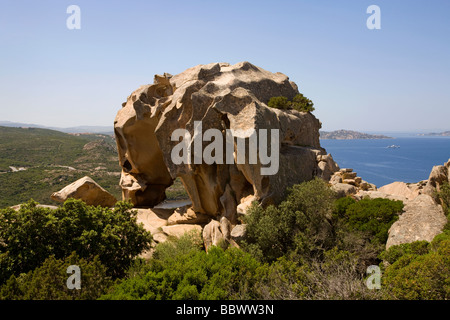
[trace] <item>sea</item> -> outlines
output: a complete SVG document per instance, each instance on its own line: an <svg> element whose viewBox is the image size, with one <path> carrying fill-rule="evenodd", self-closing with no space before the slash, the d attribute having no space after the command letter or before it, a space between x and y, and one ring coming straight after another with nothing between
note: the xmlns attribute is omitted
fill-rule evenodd
<svg viewBox="0 0 450 320"><path fill-rule="evenodd" d="M364 180L374 184L378 187L397 181L402 181L408 183L415 183L428 178L433 166L438 165L442 165L450 159L450 137L426 136L415 136L401 135L392 139L362 139L346 140L320 139L321 146L329 153L338 164L340 168L351 168ZM393 145L398 146L393 148L387 148Z"/></svg>

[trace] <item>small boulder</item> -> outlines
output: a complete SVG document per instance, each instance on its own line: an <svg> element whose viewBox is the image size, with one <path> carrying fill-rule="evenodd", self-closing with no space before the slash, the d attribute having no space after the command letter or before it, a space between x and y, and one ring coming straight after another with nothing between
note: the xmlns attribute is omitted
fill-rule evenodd
<svg viewBox="0 0 450 320"><path fill-rule="evenodd" d="M238 243L244 239L246 232L246 224L239 224L234 227L231 232L231 238Z"/></svg>
<svg viewBox="0 0 450 320"><path fill-rule="evenodd" d="M162 226L162 231L170 237L174 237L179 238L185 234L186 233L192 233L195 235L199 235L199 239L202 229L203 228L199 225L183 224L179 224L181 225Z"/></svg>
<svg viewBox="0 0 450 320"><path fill-rule="evenodd" d="M115 197L105 190L92 179L87 176L85 176L51 195L51 199L59 202L63 202L70 198L79 199L84 201L88 205L107 207L113 207L117 201Z"/></svg>
<svg viewBox="0 0 450 320"><path fill-rule="evenodd" d="M183 207L182 208L178 208L168 219L167 223L169 224L167 225L184 224L204 224L208 222L209 222L210 218L208 215L197 213L191 208L187 208Z"/></svg>
<svg viewBox="0 0 450 320"><path fill-rule="evenodd" d="M203 228L203 240L206 252L207 251L212 247L210 246L220 246L225 249L227 246L225 238L221 230L221 225L218 221L214 220L213 220Z"/></svg>
<svg viewBox="0 0 450 320"><path fill-rule="evenodd" d="M337 194L339 198L348 196L349 195L355 194L357 190L355 186L349 184L343 183L338 183L331 186L331 187Z"/></svg>
<svg viewBox="0 0 450 320"><path fill-rule="evenodd" d="M331 178L329 182L333 185L338 183L342 183L342 175L339 173L335 173Z"/></svg>
<svg viewBox="0 0 450 320"><path fill-rule="evenodd" d="M247 213L247 212L253 201L257 201L257 199L255 196L251 195L244 198L243 198L241 202L237 207L237 214L245 216Z"/></svg>
<svg viewBox="0 0 450 320"><path fill-rule="evenodd" d="M428 180L427 184L424 188L422 193L429 195L435 199L436 200L435 190L439 191L440 186L449 181L449 176L448 172L447 163L446 165L442 165L436 166L433 167Z"/></svg>

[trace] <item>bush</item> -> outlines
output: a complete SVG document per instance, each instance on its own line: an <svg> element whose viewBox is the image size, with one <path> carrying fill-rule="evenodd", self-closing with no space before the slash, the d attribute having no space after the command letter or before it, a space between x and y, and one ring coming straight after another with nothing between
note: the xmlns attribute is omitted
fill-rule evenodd
<svg viewBox="0 0 450 320"><path fill-rule="evenodd" d="M393 264L387 267L382 280L384 294L386 299L429 300L448 300L450 297L450 234L442 233L434 238L430 245L425 241L418 241L408 244L404 244L392 247L382 256Z"/></svg>
<svg viewBox="0 0 450 320"><path fill-rule="evenodd" d="M315 110L313 102L309 99L303 96L303 94L297 94L290 102L286 97L282 96L273 97L269 99L268 104L269 107L274 108L285 110L290 109L294 109L301 112L312 112Z"/></svg>
<svg viewBox="0 0 450 320"><path fill-rule="evenodd" d="M380 263L379 254L384 251L389 229L393 222L398 219L397 212L401 212L403 205L401 202L396 202L384 199L365 199L358 202L348 196L335 201L333 215L333 225L336 238L336 245L340 250L347 251L358 257L358 270L363 274L368 266Z"/></svg>
<svg viewBox="0 0 450 320"><path fill-rule="evenodd" d="M97 256L91 261L87 261L78 257L75 252L64 260L57 259L53 256L48 257L41 266L26 274L22 274L17 277L11 276L6 283L0 287L0 300L91 300L99 298L102 294L106 293L107 288L113 283L106 275L106 269L101 263ZM68 289L66 283L70 274L66 273L67 269L71 265L77 265L81 271L81 289Z"/></svg>
<svg viewBox="0 0 450 320"><path fill-rule="evenodd" d="M139 271L133 268L133 272L129 277L118 284L107 294L101 298L107 300L123 299L144 300L164 300L221 299L252 299L256 298L255 284L258 280L261 266L259 262L243 251L235 248L224 250L218 247L211 247L207 253L198 249L195 243L189 245L189 238L185 237L181 239L156 245L154 258L147 263L141 263ZM169 254L169 248L173 248L176 254Z"/></svg>
<svg viewBox="0 0 450 320"><path fill-rule="evenodd" d="M364 199L348 206L342 218L346 226L351 230L358 230L369 234L372 238L372 242L375 243L385 244L388 237L388 230L393 223L398 220L398 216L402 211L404 206L402 201L396 201L378 198L376 199Z"/></svg>
<svg viewBox="0 0 450 320"><path fill-rule="evenodd" d="M54 255L56 259L63 259L75 251L81 258L92 259L97 255L101 262L107 269L107 274L116 277L123 275L133 259L144 250L150 249L151 235L142 226L136 223L136 212L131 210L132 205L124 202L118 202L113 210L106 208L87 206L83 201L70 199L65 202L63 206L55 210L37 207L34 200L23 206L17 211L10 209L0 210L0 265L2 272L0 276L0 284L4 283L10 276L28 272L40 266L48 256Z"/></svg>
<svg viewBox="0 0 450 320"><path fill-rule="evenodd" d="M292 108L298 111L305 112L312 112L316 109L312 106L314 105L312 101L309 99L303 96L303 94L297 94L293 99L291 105Z"/></svg>
<svg viewBox="0 0 450 320"><path fill-rule="evenodd" d="M380 258L390 264L393 264L403 256L408 254L409 255L421 255L429 253L429 242L425 241L416 241L414 242L391 246L389 249L380 254Z"/></svg>
<svg viewBox="0 0 450 320"><path fill-rule="evenodd" d="M243 248L263 261L273 261L291 251L301 255L308 255L315 251L319 251L326 247L330 247L333 241L332 228L330 222L335 194L322 179L316 179L296 185L289 189L289 196L277 207L272 205L264 209L254 203L250 208L248 215L245 220L247 224Z"/></svg>
<svg viewBox="0 0 450 320"><path fill-rule="evenodd" d="M272 108L275 108L284 110L289 108L290 107L290 103L288 99L286 97L282 96L277 96L279 97L274 97L270 98L269 103L268 101L268 106Z"/></svg>

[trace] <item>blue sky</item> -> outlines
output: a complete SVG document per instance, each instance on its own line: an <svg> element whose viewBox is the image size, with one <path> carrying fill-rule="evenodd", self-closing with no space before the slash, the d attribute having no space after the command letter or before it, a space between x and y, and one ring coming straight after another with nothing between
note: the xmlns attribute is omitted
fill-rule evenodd
<svg viewBox="0 0 450 320"><path fill-rule="evenodd" d="M431 131L450 130L450 0L417 1L382 0L236 1L143 1L61 1L42 1L0 0L0 120L42 124L47 126L112 125L117 112L130 93L140 85L152 82L154 74L177 73L198 64L247 61L273 72L283 72L296 82L301 92L314 101L316 109L314 113L322 122L325 130L348 129L364 131ZM81 8L81 30L70 30L66 28L67 7L74 4ZM366 27L367 7L374 4L381 8L381 30L370 30Z"/></svg>

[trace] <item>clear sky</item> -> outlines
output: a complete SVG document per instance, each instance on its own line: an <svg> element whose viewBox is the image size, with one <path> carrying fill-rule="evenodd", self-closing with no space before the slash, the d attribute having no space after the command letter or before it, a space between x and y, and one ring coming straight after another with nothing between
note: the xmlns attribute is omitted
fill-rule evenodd
<svg viewBox="0 0 450 320"><path fill-rule="evenodd" d="M415 1L386 0L306 0L278 1L214 0L128 1L0 0L0 120L40 124L49 126L112 125L117 112L130 93L142 84L152 83L154 74L170 73L175 74L198 64L248 61L269 71L286 73L299 87L300 91L315 102L315 115L322 121L324 130L349 129L364 131L429 131L450 130L450 0ZM379 5L381 12L381 30L369 30L366 25L368 5ZM68 5L78 5L81 10L81 30L69 30L66 26Z"/></svg>

